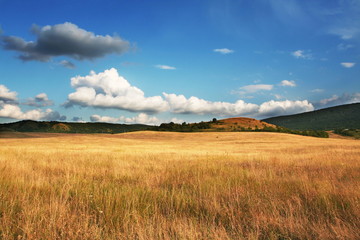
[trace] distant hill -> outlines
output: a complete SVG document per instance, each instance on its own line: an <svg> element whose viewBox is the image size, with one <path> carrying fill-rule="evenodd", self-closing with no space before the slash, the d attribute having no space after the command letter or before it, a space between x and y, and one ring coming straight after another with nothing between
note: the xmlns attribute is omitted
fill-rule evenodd
<svg viewBox="0 0 360 240"><path fill-rule="evenodd" d="M132 125L124 124L98 123L82 123L68 122L46 121L40 121L24 120L19 122L0 124L0 132L7 132L11 131L22 132L38 132L61 133L119 133L133 131L148 130L152 130L156 127L147 125L139 124L130 124Z"/></svg>
<svg viewBox="0 0 360 240"><path fill-rule="evenodd" d="M250 130L263 129L267 127L274 128L276 128L276 126L272 124L258 120L250 118L240 117L236 117L238 118L229 118L216 121L211 124L211 130L223 130L227 131L240 130Z"/></svg>
<svg viewBox="0 0 360 240"><path fill-rule="evenodd" d="M360 129L360 103L353 104L349 104L326 108L314 111L291 115L268 118L263 120L265 122L296 130L323 130L346 129Z"/></svg>

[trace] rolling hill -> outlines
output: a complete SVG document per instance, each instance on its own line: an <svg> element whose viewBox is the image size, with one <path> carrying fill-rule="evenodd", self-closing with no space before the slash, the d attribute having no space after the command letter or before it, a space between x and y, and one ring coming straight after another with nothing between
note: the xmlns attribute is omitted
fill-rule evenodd
<svg viewBox="0 0 360 240"><path fill-rule="evenodd" d="M98 123L76 123L72 122L40 121L24 120L19 122L0 124L0 132L8 132L12 131L19 132L39 132L62 133L120 133L132 131L148 130L152 130L156 127L147 125L139 124L130 124L132 125L124 124Z"/></svg>
<svg viewBox="0 0 360 240"><path fill-rule="evenodd" d="M355 103L353 104L349 104L326 108L314 111L291 115L268 118L261 120L268 123L296 130L323 130L346 129L360 129L360 103Z"/></svg>

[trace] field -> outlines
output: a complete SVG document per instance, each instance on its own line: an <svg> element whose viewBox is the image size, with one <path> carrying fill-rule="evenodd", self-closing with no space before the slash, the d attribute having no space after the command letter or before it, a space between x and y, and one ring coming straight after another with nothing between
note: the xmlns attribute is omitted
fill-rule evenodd
<svg viewBox="0 0 360 240"><path fill-rule="evenodd" d="M17 138L0 138L0 239L139 239L302 239L360 239L360 141L345 139L324 139L277 133L248 132L196 133L136 132L123 134L23 134Z"/></svg>

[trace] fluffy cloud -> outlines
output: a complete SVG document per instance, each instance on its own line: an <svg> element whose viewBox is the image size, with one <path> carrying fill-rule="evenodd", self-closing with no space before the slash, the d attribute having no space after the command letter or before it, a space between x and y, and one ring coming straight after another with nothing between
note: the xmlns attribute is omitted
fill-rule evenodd
<svg viewBox="0 0 360 240"><path fill-rule="evenodd" d="M347 68L351 68L355 66L355 63L351 62L341 62L343 63L339 63L344 67Z"/></svg>
<svg viewBox="0 0 360 240"><path fill-rule="evenodd" d="M345 104L355 103L360 102L360 93L356 93L350 94L346 93L341 96L335 95L332 96L332 97L325 99L323 99L316 103L314 103L317 108L321 108L328 107Z"/></svg>
<svg viewBox="0 0 360 240"><path fill-rule="evenodd" d="M270 100L272 101L265 102L260 105L258 112L256 115L259 116L268 117L273 116L286 115L299 113L303 112L312 111L314 110L314 106L306 100L300 101L291 101L287 100L283 101L278 101Z"/></svg>
<svg viewBox="0 0 360 240"><path fill-rule="evenodd" d="M222 48L220 49L214 49L213 51L218 53L225 54L229 54L234 52L235 51L227 48Z"/></svg>
<svg viewBox="0 0 360 240"><path fill-rule="evenodd" d="M187 98L183 95L163 93L163 96L145 97L143 91L133 86L124 78L119 75L116 69L113 68L97 74L93 72L84 77L78 76L71 79L71 84L77 91L68 95L68 100L65 106L79 105L85 107L108 108L112 108L136 112L142 112L136 119L119 117L121 118L117 118L95 115L92 116L92 121L116 122L123 121L129 123L134 122L151 123L155 123L157 119L146 118L147 114L143 113L155 113L168 111L173 113L184 114L196 114L203 115L208 114L216 116L250 116L254 117L280 113L283 114L291 114L297 112L308 111L313 109L312 105L306 101L271 101L259 105L239 100L233 103L227 102L214 102L205 100L194 96ZM263 90L269 90L273 89L273 85L257 84L259 85L250 85L240 88L243 92L250 93Z"/></svg>
<svg viewBox="0 0 360 240"><path fill-rule="evenodd" d="M127 117L121 116L117 118L115 117L95 115L90 116L90 120L93 122L103 122L118 123L120 122L128 124L138 124L155 125L159 125L162 123L169 122L180 123L184 122L184 120L173 118L169 120L163 120L156 118L158 117L150 116L145 113L141 113L136 116L132 117Z"/></svg>
<svg viewBox="0 0 360 240"><path fill-rule="evenodd" d="M16 92L12 92L4 85L0 85L0 101L3 102L13 102L17 101L17 94Z"/></svg>
<svg viewBox="0 0 360 240"><path fill-rule="evenodd" d="M282 82L281 80L280 86L283 86L288 87L286 86L291 87L295 87L296 85L295 81L293 80L283 80Z"/></svg>
<svg viewBox="0 0 360 240"><path fill-rule="evenodd" d="M38 107L42 107L49 106L53 105L53 101L49 100L47 94L45 93L41 93L32 98L28 99L27 101L23 103L25 105Z"/></svg>
<svg viewBox="0 0 360 240"><path fill-rule="evenodd" d="M154 66L160 69L167 70L175 70L176 68L172 66L164 65L158 65Z"/></svg>
<svg viewBox="0 0 360 240"><path fill-rule="evenodd" d="M256 104L248 103L244 102L243 100L239 100L234 103L222 102L214 102L208 101L194 97L186 98L182 95L168 94L164 93L165 98L169 103L171 108L174 113L197 114L208 114L220 116L243 116L260 117L291 114L314 110L313 105L306 100L302 101L288 101L290 100L282 101L271 101L263 103L260 106Z"/></svg>
<svg viewBox="0 0 360 240"><path fill-rule="evenodd" d="M58 112L50 109L43 110L39 109L35 109L23 112L19 106L17 100L17 92L11 92L5 85L0 85L0 118L9 118L21 120L29 119L30 120L46 120L50 121L59 120L65 120L66 118L65 116L61 116ZM46 93L42 93L31 99L30 98L27 105L36 106L47 106L51 102L47 97Z"/></svg>
<svg viewBox="0 0 360 240"><path fill-rule="evenodd" d="M30 111L23 112L18 105L8 104L0 104L0 117L5 118L9 118L21 120L43 120L50 121L61 120L65 120L66 118L65 116L61 116L57 111L54 111L50 109L47 109L44 111L40 109L28 110Z"/></svg>
<svg viewBox="0 0 360 240"><path fill-rule="evenodd" d="M92 71L89 75L82 77L83 76L78 76L71 79L71 86L75 88L76 92L68 94L68 100L65 106L79 105L84 107L88 106L100 108L109 108L120 109L135 112L145 112L152 113L161 112L169 110L168 104L161 96L145 97L144 92L138 88L130 85L130 84L126 79L119 75L116 69L113 68L97 74Z"/></svg>
<svg viewBox="0 0 360 240"><path fill-rule="evenodd" d="M147 115L146 113L141 113L136 116L130 118L128 117L121 116L118 118L108 116L92 115L89 119L93 122L109 122L113 123L120 122L131 124L136 124L134 123L142 124L157 125L161 123L161 121L156 117Z"/></svg>
<svg viewBox="0 0 360 240"><path fill-rule="evenodd" d="M207 101L203 99L200 99L196 97L191 97L187 99L185 96L181 95L163 93L167 102L169 103L172 112L176 113L195 114L208 114L224 116L229 115L229 116L240 115L246 115L251 113L257 110L258 106L256 104L246 103L244 101L240 100L234 103L222 102L215 102Z"/></svg>
<svg viewBox="0 0 360 240"><path fill-rule="evenodd" d="M26 41L20 37L12 36L2 36L1 38L3 49L16 51L20 53L19 58L25 61L35 60L45 62L49 61L52 57L61 56L67 56L78 60L82 60L86 59L90 60L102 57L112 53L121 54L125 52L129 49L129 43L119 37L106 35L107 36L96 35L93 33L80 28L76 25L68 22L52 26L48 25L41 28L35 25L31 28L32 32L37 37L36 41Z"/></svg>
<svg viewBox="0 0 360 240"><path fill-rule="evenodd" d="M309 53L305 53L305 51L303 50L297 50L293 52L290 54L296 58L309 59L313 58L311 57L313 56Z"/></svg>

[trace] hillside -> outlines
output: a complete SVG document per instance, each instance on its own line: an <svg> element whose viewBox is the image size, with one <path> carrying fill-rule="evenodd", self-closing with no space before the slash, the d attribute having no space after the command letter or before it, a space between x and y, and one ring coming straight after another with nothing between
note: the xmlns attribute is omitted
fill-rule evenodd
<svg viewBox="0 0 360 240"><path fill-rule="evenodd" d="M240 130L250 130L263 129L267 127L276 128L276 126L272 124L258 120L250 118L240 117L236 118L230 118L219 120L211 124L211 129L214 130L223 130L227 131Z"/></svg>
<svg viewBox="0 0 360 240"><path fill-rule="evenodd" d="M0 124L0 132L7 132L11 131L22 132L39 132L62 133L122 133L124 132L135 131L152 129L155 127L141 124L134 124L130 125L124 124L98 123L85 123L63 122L58 122L54 121L46 122L48 121L41 122L37 121L26 120L13 123Z"/></svg>
<svg viewBox="0 0 360 240"><path fill-rule="evenodd" d="M356 103L354 104L350 104L337 106L318 110L314 111L291 115L275 117L271 118L263 119L265 122L288 128L296 130L323 130L346 129L360 129L360 103Z"/></svg>

